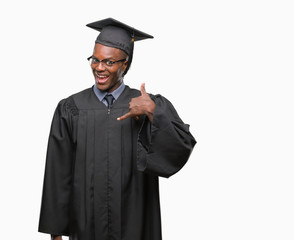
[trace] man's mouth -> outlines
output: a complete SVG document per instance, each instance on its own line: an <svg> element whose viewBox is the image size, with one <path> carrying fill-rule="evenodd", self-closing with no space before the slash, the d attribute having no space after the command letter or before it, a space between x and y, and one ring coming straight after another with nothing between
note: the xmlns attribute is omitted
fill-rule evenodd
<svg viewBox="0 0 294 240"><path fill-rule="evenodd" d="M108 80L109 76L107 75L105 75L95 72L95 76L97 83L102 84L103 84Z"/></svg>

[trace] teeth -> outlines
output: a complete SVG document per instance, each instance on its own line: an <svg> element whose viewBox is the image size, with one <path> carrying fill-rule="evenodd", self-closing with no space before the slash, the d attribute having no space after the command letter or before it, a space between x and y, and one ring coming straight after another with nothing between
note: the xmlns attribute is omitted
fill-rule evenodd
<svg viewBox="0 0 294 240"><path fill-rule="evenodd" d="M99 75L96 71L95 74L98 78L104 78L109 77L104 75Z"/></svg>

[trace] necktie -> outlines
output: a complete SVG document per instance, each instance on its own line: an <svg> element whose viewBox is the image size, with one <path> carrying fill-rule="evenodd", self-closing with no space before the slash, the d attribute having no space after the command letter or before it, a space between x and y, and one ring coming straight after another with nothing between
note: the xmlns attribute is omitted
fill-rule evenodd
<svg viewBox="0 0 294 240"><path fill-rule="evenodd" d="M107 102L108 106L109 109L112 104L113 104L114 98L112 95L113 94L108 94L104 97Z"/></svg>

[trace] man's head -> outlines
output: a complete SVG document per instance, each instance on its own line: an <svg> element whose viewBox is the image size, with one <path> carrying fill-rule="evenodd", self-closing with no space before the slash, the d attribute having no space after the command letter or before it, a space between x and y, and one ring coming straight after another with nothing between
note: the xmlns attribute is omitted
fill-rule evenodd
<svg viewBox="0 0 294 240"><path fill-rule="evenodd" d="M124 59L127 59L127 61L120 61L115 63L108 69L103 72L107 75L102 74L102 68L98 71L93 68L94 66L91 64L94 74L96 82L98 88L102 90L107 91L106 84L110 89L115 90L120 84L115 85L116 88L111 87L115 82L117 83L121 82L123 77L128 71L132 62L134 46L134 41L141 40L148 38L154 38L150 35L133 28L123 23L111 18L106 19L102 20L88 24L87 26L96 30L100 31L95 43L94 53L92 57L92 62L93 64L93 58L100 61L104 61L104 63L99 62L97 65L99 68L107 65L104 60L111 57L115 60L110 61L116 61ZM102 78L104 76L111 76L111 83ZM100 71L101 73L101 78L96 78L96 74ZM108 58L100 58L108 56ZM100 55L99 58L95 55ZM118 57L124 57L122 58L116 58Z"/></svg>
<svg viewBox="0 0 294 240"><path fill-rule="evenodd" d="M105 46L99 43L96 43L94 49L93 54L91 58L91 66L95 80L96 85L99 90L103 91L112 92L119 87L123 79L124 73L126 71L128 64L128 55L123 51L117 48Z"/></svg>

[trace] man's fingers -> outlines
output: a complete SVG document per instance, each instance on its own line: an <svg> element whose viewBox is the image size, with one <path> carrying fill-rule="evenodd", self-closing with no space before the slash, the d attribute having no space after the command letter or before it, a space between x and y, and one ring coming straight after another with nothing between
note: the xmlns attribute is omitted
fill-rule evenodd
<svg viewBox="0 0 294 240"><path fill-rule="evenodd" d="M127 113L122 116L117 118L118 121L123 120L130 117L134 117L137 121L139 119L139 115L143 115L142 114L139 108L139 111L137 111L135 110L130 108L128 113ZM142 83L140 88L141 94L141 96L146 95L147 95L145 88L145 83ZM136 97L138 98L133 98L132 101L136 101L137 105L138 105L138 101L141 102L137 99L140 99L140 97ZM130 105L131 107L131 102ZM136 115L135 113L136 111ZM140 107L140 104L139 105Z"/></svg>
<svg viewBox="0 0 294 240"><path fill-rule="evenodd" d="M116 119L119 121L127 118L128 118L132 116L130 112L127 113L122 116Z"/></svg>
<svg viewBox="0 0 294 240"><path fill-rule="evenodd" d="M140 88L141 94L142 95L146 94L145 85L145 83L142 83Z"/></svg>

